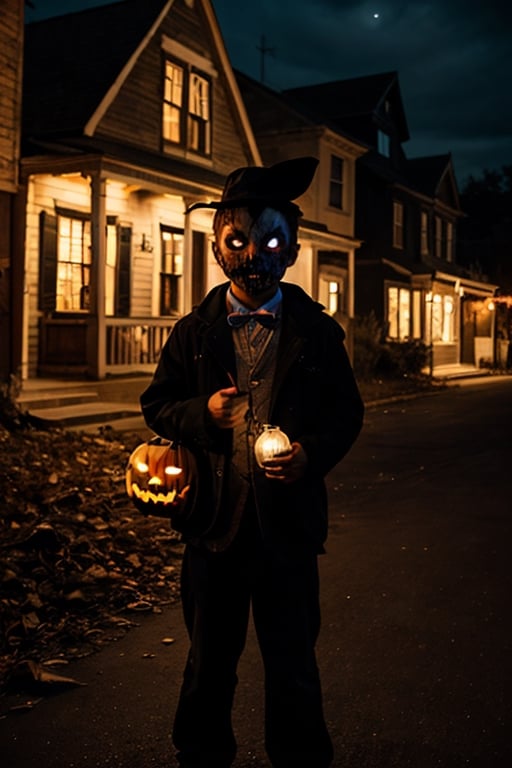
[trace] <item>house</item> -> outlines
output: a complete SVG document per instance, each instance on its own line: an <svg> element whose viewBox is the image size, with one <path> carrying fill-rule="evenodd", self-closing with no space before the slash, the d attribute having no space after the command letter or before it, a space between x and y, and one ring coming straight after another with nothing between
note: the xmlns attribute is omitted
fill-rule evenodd
<svg viewBox="0 0 512 768"><path fill-rule="evenodd" d="M236 167L262 164L210 0L127 0L31 24L26 26L23 128L23 151L20 180L26 203L24 329L15 342L20 346L23 379L42 376L104 378L109 375L153 371L163 342L178 317L190 310L213 284L225 279L210 252L211 211L199 210L186 217L185 210L192 201L219 199L226 175Z"/></svg>
<svg viewBox="0 0 512 768"><path fill-rule="evenodd" d="M17 284L22 292L23 258L14 259L18 232L15 225L19 199L20 122L21 117L22 89L24 0L4 0L0 13L0 224L0 383L7 383L19 364L15 357L15 351L12 344L12 336L15 329L21 334L21 315L18 304L12 300L13 289Z"/></svg>
<svg viewBox="0 0 512 768"><path fill-rule="evenodd" d="M488 307L497 287L474 277L456 263L456 225L464 214L460 207L457 186L450 155L408 159L403 148L409 134L397 72L388 72L287 90L283 94L295 107L315 114L327 124L335 126L369 147L369 151L358 158L356 166L356 213L355 236L363 242L356 255L355 314L364 317L373 311L383 327L387 340L399 343L414 340L423 341L430 348L431 370L443 366L464 363L479 363L492 357L492 311Z"/></svg>
<svg viewBox="0 0 512 768"><path fill-rule="evenodd" d="M258 146L265 165L302 155L310 155L319 159L319 165L311 186L301 200L304 217L301 221L300 237L301 247L300 256L294 267L288 271L287 278L299 283L315 298L321 302L329 313L342 325L347 335L346 343L349 354L353 354L353 330L355 299L355 253L362 243L355 235L356 200L355 195L356 162L368 149L365 143L353 139L338 127L328 124L311 111L293 107L284 96L236 70L237 80Z"/></svg>

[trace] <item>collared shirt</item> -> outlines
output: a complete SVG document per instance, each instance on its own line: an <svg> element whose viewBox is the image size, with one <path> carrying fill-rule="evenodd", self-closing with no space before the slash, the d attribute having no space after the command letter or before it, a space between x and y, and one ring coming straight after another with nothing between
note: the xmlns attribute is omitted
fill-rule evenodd
<svg viewBox="0 0 512 768"><path fill-rule="evenodd" d="M278 313L282 302L282 292L280 287L278 286L275 295L262 305L254 309L251 309L242 304L233 293L230 286L227 293L227 299L232 312L248 313L252 311L267 311L276 314Z"/></svg>

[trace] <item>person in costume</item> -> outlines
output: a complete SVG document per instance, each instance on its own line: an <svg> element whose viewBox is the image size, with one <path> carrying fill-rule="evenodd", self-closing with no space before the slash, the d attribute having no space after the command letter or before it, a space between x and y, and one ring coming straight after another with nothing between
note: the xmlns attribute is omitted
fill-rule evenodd
<svg viewBox="0 0 512 768"><path fill-rule="evenodd" d="M318 160L303 156L268 167L243 167L229 174L220 202L194 204L215 209L213 252L228 281L212 289L198 307L177 322L163 348L153 379L140 398L147 425L158 435L180 442L197 457L199 471L194 508L173 522L185 540L180 597L191 643L172 732L179 764L187 768L229 768L236 756L236 742L231 719L239 661L246 639L251 608L265 673L265 748L273 768L327 768L333 760L332 743L325 723L315 647L320 627L318 556L323 553L328 527L325 476L350 449L362 428L364 408L344 344L344 332L340 325L298 286L282 279L299 254L298 225L302 213L294 201L310 187ZM291 449L258 466L253 446L265 425L276 425L289 437Z"/></svg>

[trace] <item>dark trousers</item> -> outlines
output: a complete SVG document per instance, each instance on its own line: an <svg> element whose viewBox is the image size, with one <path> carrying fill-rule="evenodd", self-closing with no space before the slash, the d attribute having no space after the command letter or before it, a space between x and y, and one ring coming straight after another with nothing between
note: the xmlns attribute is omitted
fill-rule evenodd
<svg viewBox="0 0 512 768"><path fill-rule="evenodd" d="M327 768L333 759L332 747L323 716L320 683L314 648L320 625L318 571L316 554L292 560L265 551L246 535L242 535L226 553L209 554L189 545L185 550L182 572L182 599L184 616L190 639L190 648L174 724L173 737L180 765L201 768L227 768L235 760L236 744L231 722L231 713L237 680L237 665L245 644L251 602L254 623L265 669L265 744L267 753L274 768Z"/></svg>

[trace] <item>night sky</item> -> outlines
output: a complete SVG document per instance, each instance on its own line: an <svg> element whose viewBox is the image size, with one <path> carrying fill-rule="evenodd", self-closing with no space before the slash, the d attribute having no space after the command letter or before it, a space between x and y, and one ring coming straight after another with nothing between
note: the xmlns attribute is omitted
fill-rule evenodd
<svg viewBox="0 0 512 768"><path fill-rule="evenodd" d="M264 57L264 82L275 90L397 70L411 138L404 147L408 157L451 152L459 185L463 186L469 175L479 176L485 168L498 170L504 165L512 164L512 3L501 0L429 0L406 2L399 0L376 0L372 2L354 2L342 0L255 0L253 5L239 0L212 0L233 67L256 79L262 78L261 46L272 49ZM35 8L26 10L26 20L31 21L83 8L106 4L104 0L31 0Z"/></svg>

